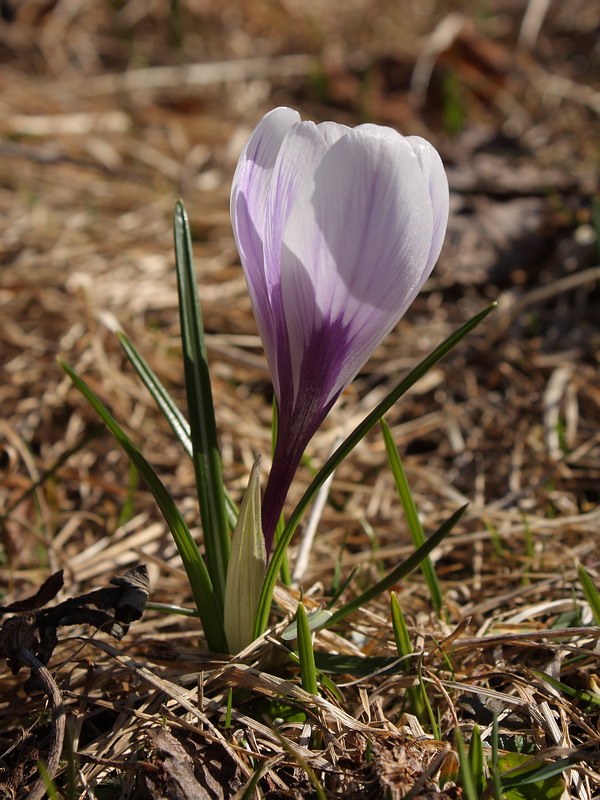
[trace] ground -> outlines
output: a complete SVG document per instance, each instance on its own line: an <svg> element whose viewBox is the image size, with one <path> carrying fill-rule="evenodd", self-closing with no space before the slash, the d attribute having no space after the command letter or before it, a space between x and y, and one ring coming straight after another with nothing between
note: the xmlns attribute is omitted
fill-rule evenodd
<svg viewBox="0 0 600 800"><path fill-rule="evenodd" d="M599 242L600 1L596 0L431 2L374 0L137 2L5 1L0 4L0 409L0 572L4 589L0 705L0 784L6 797L44 796L36 763L46 761L62 797L239 798L260 765L263 797L459 797L455 728L469 740L475 722L481 728L485 755L491 754L493 711L500 714L499 748L505 768L518 750L575 769L505 797L599 797L597 644L600 601L594 609L600 513ZM432 555L445 599L439 616L418 570L395 586L436 722L407 713L407 690L417 673L383 672L375 657L397 658L387 592L335 628L316 635L315 651L349 657L330 675L343 699L324 689L317 702L304 692L279 636L296 609L298 589L277 589L273 636L243 662L207 652L197 620L151 610L110 634L96 629L117 615L127 571L141 562L149 573L150 602L193 606L176 548L147 488L55 360L62 357L98 392L168 486L201 544L192 467L126 359L114 331L125 330L183 408L185 399L171 228L174 202L184 199L192 229L226 485L239 502L256 453L268 472L272 389L229 222L229 184L243 143L262 114L276 105L291 105L309 119L386 124L433 141L447 166L451 192L451 220L441 260L418 299L347 390L311 444L288 501L290 510L340 435L348 433L405 373L455 329L494 300L499 307L386 414L428 535L467 501L467 514ZM311 609L357 566L346 599L366 588L414 550L377 427L337 471L300 586ZM45 614L47 670L24 659L42 608ZM69 627L50 610L71 599ZM235 688L232 718L227 717L228 688ZM56 753L62 723L68 732Z"/></svg>

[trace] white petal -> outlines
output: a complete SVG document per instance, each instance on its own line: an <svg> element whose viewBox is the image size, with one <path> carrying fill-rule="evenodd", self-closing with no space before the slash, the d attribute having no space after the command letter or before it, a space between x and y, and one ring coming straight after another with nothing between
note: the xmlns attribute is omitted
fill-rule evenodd
<svg viewBox="0 0 600 800"><path fill-rule="evenodd" d="M266 200L273 168L282 142L292 126L301 119L297 111L284 107L279 107L267 113L256 127L240 156L232 182L231 199L231 210L234 232L237 232L239 214L246 214L246 209L255 230L261 239L263 234L266 208Z"/></svg>
<svg viewBox="0 0 600 800"><path fill-rule="evenodd" d="M449 193L447 177L440 157L436 149L427 141L421 137L410 135L407 139L418 159L425 179L428 184L432 203L434 224L433 229L432 244L429 258L431 269L434 266L439 256L444 239L448 220L449 208Z"/></svg>
<svg viewBox="0 0 600 800"><path fill-rule="evenodd" d="M284 282L282 267L285 260L283 239L290 215L294 213L298 198L313 183L315 171L327 151L326 142L313 122L302 122L294 125L282 143L272 177L267 206L267 222L265 240L265 273L270 297L277 308L273 307L274 312L279 314L288 332L290 327L282 294ZM294 389L297 390L299 366L303 352L303 339L291 334L288 338L291 353L288 367ZM311 316L314 306L314 301L303 305L302 312L304 319L304 338L310 335ZM294 274L302 277L303 272L300 264ZM280 381L278 374L275 387L278 394Z"/></svg>
<svg viewBox="0 0 600 800"><path fill-rule="evenodd" d="M312 329L341 320L357 343L336 385L345 385L360 368L374 347L404 313L428 274L433 224L432 205L428 187L418 160L409 143L392 129L371 125L363 125L346 133L328 150L309 181L302 188L289 216L283 242L281 269L284 306L291 342L301 342L304 348Z"/></svg>
<svg viewBox="0 0 600 800"><path fill-rule="evenodd" d="M245 273L259 331L272 369L276 371L274 355L276 344L268 287L265 273L264 250L264 240L267 221L267 202L273 170L281 144L288 132L300 118L298 112L281 106L266 114L255 129L239 159L233 181L231 195L231 216L234 235ZM273 377L277 388L277 376L275 371Z"/></svg>
<svg viewBox="0 0 600 800"><path fill-rule="evenodd" d="M347 126L332 122L324 122L317 125L317 129L323 138L328 148L331 146L340 138L352 130L352 129Z"/></svg>
<svg viewBox="0 0 600 800"><path fill-rule="evenodd" d="M272 175L270 190L266 207L267 218L265 242L265 259L269 282L273 284L278 283L281 277L280 270L282 242L289 218L302 192L313 183L315 172L327 151L327 146L325 140L313 122L301 122L294 125L282 143Z"/></svg>

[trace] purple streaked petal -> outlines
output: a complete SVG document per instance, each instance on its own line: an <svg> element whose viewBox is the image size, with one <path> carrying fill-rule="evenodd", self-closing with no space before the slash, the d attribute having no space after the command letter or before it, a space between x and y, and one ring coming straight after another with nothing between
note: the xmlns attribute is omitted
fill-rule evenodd
<svg viewBox="0 0 600 800"><path fill-rule="evenodd" d="M265 229L267 225L267 203L273 171L282 142L289 131L300 119L299 113L288 108L277 108L265 115L255 129L239 159L232 185L231 200L231 214L233 231L244 269L257 323L269 363L277 364L277 339L280 334L278 321L281 315L273 314L265 265L264 251ZM277 374L273 379L277 383Z"/></svg>
<svg viewBox="0 0 600 800"><path fill-rule="evenodd" d="M353 345L344 353L332 394L338 393L354 376L372 350L403 314L420 287L427 269L432 237L433 215L429 189L418 160L408 142L393 130L372 125L363 125L344 134L329 149L300 189L287 223L281 257L281 275L283 306L288 328L295 394L297 393L301 365L307 351L307 345L314 331L341 323L348 328L347 341Z"/></svg>

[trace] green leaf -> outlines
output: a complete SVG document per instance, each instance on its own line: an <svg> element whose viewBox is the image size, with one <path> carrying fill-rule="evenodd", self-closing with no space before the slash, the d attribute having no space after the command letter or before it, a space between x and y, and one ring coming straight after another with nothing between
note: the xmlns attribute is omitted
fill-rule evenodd
<svg viewBox="0 0 600 800"><path fill-rule="evenodd" d="M168 392L151 368L127 336L121 332L117 332L117 337L136 373L153 398L157 406L169 424L175 435L189 457L193 460L193 449L189 423ZM238 510L230 495L225 491L226 509L230 526L234 528L237 521Z"/></svg>
<svg viewBox="0 0 600 800"><path fill-rule="evenodd" d="M413 667L413 660L405 657L413 655L413 649L405 619L399 602L396 593L392 591L390 600L392 624L397 651L400 657L404 657L400 664L401 669L405 672L410 672ZM422 681L420 685L408 687L406 692L410 708L413 714L422 722L426 719L426 710L423 695Z"/></svg>
<svg viewBox="0 0 600 800"><path fill-rule="evenodd" d="M321 628L324 624L331 616L331 612L324 609L318 609L307 615L307 619L310 632L311 631ZM285 641L290 641L297 638L298 634L297 622L295 621L289 625L281 635L281 638Z"/></svg>
<svg viewBox="0 0 600 800"><path fill-rule="evenodd" d="M593 705L600 705L600 696L593 692L585 690L576 690L559 680L540 670L532 669L532 672L537 675L556 689L562 692L568 696L576 698L585 703L589 703Z"/></svg>
<svg viewBox="0 0 600 800"><path fill-rule="evenodd" d="M396 402L404 394L442 358L448 353L496 307L498 303L493 303L475 316L456 331L423 360L404 378L397 385L359 425L333 453L314 478L291 515L273 553L266 576L258 612L255 632L258 636L267 628L273 593L279 571L292 536L310 502L329 476Z"/></svg>
<svg viewBox="0 0 600 800"><path fill-rule="evenodd" d="M184 448L189 457L192 458L193 452L189 423L181 411L176 405L161 382L127 336L122 332L117 332L116 335L124 351L137 374L150 393L157 406L171 427L175 435Z"/></svg>
<svg viewBox="0 0 600 800"><path fill-rule="evenodd" d="M204 630L209 648L214 652L225 653L227 648L223 627L222 609L215 596L209 574L195 542L179 510L166 488L147 461L91 388L77 374L67 363L58 361L75 386L91 405L135 466L153 495L174 538L190 583L195 602Z"/></svg>
<svg viewBox="0 0 600 800"><path fill-rule="evenodd" d="M48 800L60 800L60 794L56 785L49 774L45 764L41 759L38 763L38 769L46 790L46 793Z"/></svg>
<svg viewBox="0 0 600 800"><path fill-rule="evenodd" d="M397 596L395 592L391 592L391 614L396 648L400 657L412 656L413 650L405 620ZM404 659L401 663L402 670L406 672L410 672L411 666L409 659Z"/></svg>
<svg viewBox="0 0 600 800"><path fill-rule="evenodd" d="M174 233L181 327L186 388L195 473L201 515L207 566L218 602L223 603L228 559L230 547L229 528L226 515L221 461L218 443L210 379L192 250L190 229L183 203L178 201L175 208Z"/></svg>
<svg viewBox="0 0 600 800"><path fill-rule="evenodd" d="M466 510L468 505L464 505L455 512L429 539L408 558L390 572L387 576L337 611L330 618L322 627L326 628L336 624L351 613L389 589L418 567L424 557L439 545L461 518Z"/></svg>
<svg viewBox="0 0 600 800"><path fill-rule="evenodd" d="M342 654L334 654L318 650L315 653L315 663L318 670L332 674L346 674L358 677L364 677L376 672L384 675L399 674L402 670L397 658L384 656L373 656L365 657Z"/></svg>
<svg viewBox="0 0 600 800"><path fill-rule="evenodd" d="M389 463L403 508L413 543L415 547L419 547L425 542L425 537L416 506L400 457L389 427L384 418L380 422ZM428 587L432 604L437 614L441 611L443 599L441 589L431 560L428 555L420 565Z"/></svg>
<svg viewBox="0 0 600 800"><path fill-rule="evenodd" d="M499 758L498 767L506 773L500 776L505 800L559 800L564 793L565 787L562 775L564 771L573 767L574 763L571 759L565 758L552 763L548 763L540 765L532 764L530 757L515 753L509 753ZM523 769L515 773L513 770L517 769L523 765ZM529 766L525 765L529 762Z"/></svg>
<svg viewBox="0 0 600 800"><path fill-rule="evenodd" d="M478 797L481 797L486 785L486 779L484 767L484 761L483 748L480 731L478 725L474 725L473 727L469 751L469 763Z"/></svg>
<svg viewBox="0 0 600 800"><path fill-rule="evenodd" d="M296 620L298 639L298 652L300 667L302 686L304 690L315 696L318 692L318 688L314 654L312 643L311 633L308 622L306 611L302 602L299 602L297 611Z"/></svg>
<svg viewBox="0 0 600 800"><path fill-rule="evenodd" d="M596 626L600 626L600 597L597 589L591 577L581 564L578 567L578 576L583 589L584 595L590 606Z"/></svg>
<svg viewBox="0 0 600 800"><path fill-rule="evenodd" d="M467 753L462 733L457 726L455 736L455 742L458 754L460 778L461 783L465 800L480 800L480 795L477 790L476 782L471 770L470 762Z"/></svg>

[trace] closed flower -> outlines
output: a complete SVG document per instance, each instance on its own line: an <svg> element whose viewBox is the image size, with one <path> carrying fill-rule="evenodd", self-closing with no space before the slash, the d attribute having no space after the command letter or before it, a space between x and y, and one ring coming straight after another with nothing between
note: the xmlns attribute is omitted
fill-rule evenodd
<svg viewBox="0 0 600 800"><path fill-rule="evenodd" d="M278 433L272 468L263 501L262 519L267 553L271 547L274 531L292 480L305 447L343 389L352 380L378 344L401 318L432 271L441 249L448 217L448 184L437 150L421 137L404 137L392 129L367 123L353 129L334 123L301 122L297 111L279 107L266 115L254 130L240 158L233 182L231 204L233 228L273 381L278 410Z"/></svg>

